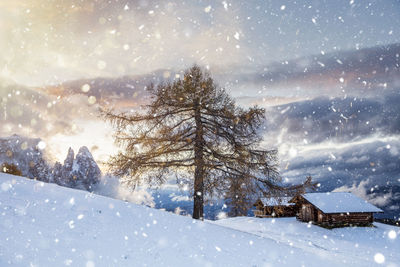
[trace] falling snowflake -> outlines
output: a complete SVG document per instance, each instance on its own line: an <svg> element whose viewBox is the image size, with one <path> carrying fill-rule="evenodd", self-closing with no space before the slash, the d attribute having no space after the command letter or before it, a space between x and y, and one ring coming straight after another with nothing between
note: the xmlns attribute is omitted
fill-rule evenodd
<svg viewBox="0 0 400 267"><path fill-rule="evenodd" d="M383 254L379 253L376 253L374 256L374 258L375 262L379 264L383 264L385 262L385 258Z"/></svg>

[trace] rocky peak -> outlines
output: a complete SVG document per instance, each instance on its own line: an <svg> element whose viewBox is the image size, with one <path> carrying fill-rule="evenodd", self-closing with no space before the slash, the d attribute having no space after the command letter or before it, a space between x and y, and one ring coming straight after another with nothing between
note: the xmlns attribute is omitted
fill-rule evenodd
<svg viewBox="0 0 400 267"><path fill-rule="evenodd" d="M70 171L72 170L72 168L74 160L74 150L70 147L68 151L68 153L66 159L64 161L64 169Z"/></svg>

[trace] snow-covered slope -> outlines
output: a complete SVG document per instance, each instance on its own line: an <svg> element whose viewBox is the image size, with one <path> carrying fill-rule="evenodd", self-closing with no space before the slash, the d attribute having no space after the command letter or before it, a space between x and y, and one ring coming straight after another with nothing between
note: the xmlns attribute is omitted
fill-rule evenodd
<svg viewBox="0 0 400 267"><path fill-rule="evenodd" d="M354 262L358 265L371 266L381 264L385 266L400 266L400 228L380 223L374 223L374 227L354 227L338 228L330 230L316 226L311 224L298 222L295 218L263 218L237 217L216 221L213 223L234 229L248 232L260 237L275 240L279 245L288 244L294 248L300 249L308 253L329 255L328 258L335 258L343 262L343 266L352 266Z"/></svg>
<svg viewBox="0 0 400 267"><path fill-rule="evenodd" d="M269 228L244 221L240 223L240 230L231 229L238 220L232 219L215 223L196 221L189 218L158 210L59 186L55 184L48 184L0 173L0 266L155 266L302 266L336 266L344 264L355 266L374 266L375 243L377 239L383 247L379 250L386 258L386 263L399 263L400 257L392 251L399 251L399 239L388 239L384 236L389 229L399 229L379 224L377 228L346 229L349 232L353 231L356 240L342 240L339 245L346 244L346 247L339 247L333 243L341 239L336 232L315 227L307 228L307 225L293 221L289 223L277 224L275 228ZM292 244L286 240L286 233L293 237ZM302 229L299 236L294 233L296 229ZM349 253L341 253L347 248L351 249ZM268 220L259 221L268 225ZM355 242L360 242L357 250ZM322 235L328 235L324 240Z"/></svg>

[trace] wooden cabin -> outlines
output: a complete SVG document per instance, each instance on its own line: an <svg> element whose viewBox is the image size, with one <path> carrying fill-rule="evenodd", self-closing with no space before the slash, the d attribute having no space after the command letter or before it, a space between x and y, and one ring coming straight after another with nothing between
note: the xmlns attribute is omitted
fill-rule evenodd
<svg viewBox="0 0 400 267"><path fill-rule="evenodd" d="M309 193L297 196L290 200L289 202L296 204L299 208L296 216L298 220L306 222L312 222L319 225L328 227L349 226L353 225L364 226L371 225L373 221L373 213L380 213L384 212L380 209L362 199L350 193L342 192L331 192L329 193Z"/></svg>
<svg viewBox="0 0 400 267"><path fill-rule="evenodd" d="M253 212L256 217L292 217L296 216L297 211L295 203L288 203L293 197L278 197L276 198L273 197L269 198L260 198L252 205L257 208Z"/></svg>

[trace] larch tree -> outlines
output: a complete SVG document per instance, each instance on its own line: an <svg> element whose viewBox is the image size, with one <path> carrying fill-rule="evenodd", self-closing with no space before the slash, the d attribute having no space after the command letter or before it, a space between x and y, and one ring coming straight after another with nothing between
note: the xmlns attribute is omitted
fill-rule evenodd
<svg viewBox="0 0 400 267"><path fill-rule="evenodd" d="M18 167L14 164L7 163L3 163L0 168L0 172L14 175L18 176L22 176L22 173Z"/></svg>
<svg viewBox="0 0 400 267"><path fill-rule="evenodd" d="M161 185L175 176L178 184L188 184L192 190L194 202L193 218L202 219L204 215L203 209L205 196L222 195L230 191L231 186L237 186L238 179L254 192L269 193L302 189L307 183L289 188L282 187L277 169L276 151L262 149L259 144L262 139L258 130L265 119L265 110L256 106L246 110L237 106L232 98L222 89L217 86L209 73L195 64L184 73L183 78L155 86L151 84L148 88L151 98L150 103L141 107L139 112L120 112L112 110L103 110L102 114L115 128L115 142L123 149L116 155L111 157L109 161L110 170L116 175L120 176L130 185L134 187L144 183L152 185Z"/></svg>

